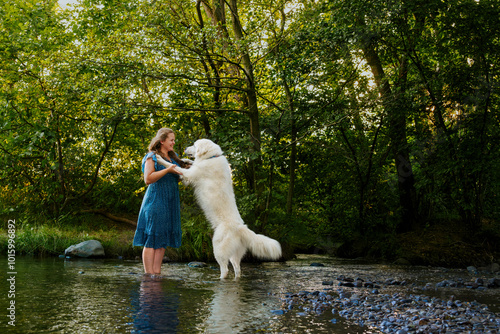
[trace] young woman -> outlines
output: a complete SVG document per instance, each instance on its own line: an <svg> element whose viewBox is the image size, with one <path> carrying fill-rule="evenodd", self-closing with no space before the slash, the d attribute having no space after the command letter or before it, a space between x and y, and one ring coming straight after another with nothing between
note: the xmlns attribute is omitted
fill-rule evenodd
<svg viewBox="0 0 500 334"><path fill-rule="evenodd" d="M161 266L166 247L172 247L177 248L181 246L180 202L178 185L180 173L175 170L175 166L187 167L185 163L179 159L174 150L175 136L173 130L166 128L161 128L151 142L148 148L148 152L142 161L142 167L145 182L148 186L142 203L133 242L133 246L144 246L142 256L145 273L151 275L161 275ZM156 153L175 165L167 168L157 163Z"/></svg>

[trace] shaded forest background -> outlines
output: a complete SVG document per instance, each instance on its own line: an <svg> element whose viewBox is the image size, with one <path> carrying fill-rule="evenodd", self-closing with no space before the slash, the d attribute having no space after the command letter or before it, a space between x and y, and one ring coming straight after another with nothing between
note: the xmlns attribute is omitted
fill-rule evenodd
<svg viewBox="0 0 500 334"><path fill-rule="evenodd" d="M82 0L74 6L61 8L55 0L4 0L0 8L0 188L0 213L5 230L8 219L16 219L19 242L29 244L37 231L55 243L54 231L82 224L86 237L92 237L92 228L103 230L89 223L98 213L111 214L115 221L135 221L145 189L141 173L141 160L152 137L161 126L176 130L178 154L198 138L210 138L221 146L231 164L236 195L241 214L252 229L280 240L289 255L297 251L325 252L348 257L367 256L392 260L402 257L415 264L460 265L498 260L500 237L499 102L500 2L495 0L410 0L406 1L356 0L351 1L225 0ZM210 254L210 231L188 188L181 186L184 242L194 258ZM131 247L132 240L120 240Z"/></svg>

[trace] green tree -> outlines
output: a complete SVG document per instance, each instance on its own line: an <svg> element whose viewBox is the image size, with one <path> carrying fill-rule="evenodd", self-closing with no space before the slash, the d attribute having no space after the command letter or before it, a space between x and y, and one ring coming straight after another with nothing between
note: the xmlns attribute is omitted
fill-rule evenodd
<svg viewBox="0 0 500 334"><path fill-rule="evenodd" d="M127 82L114 78L108 81L106 76L111 74L99 75L95 60L86 59L85 51L70 26L71 16L66 12L60 11L54 1L46 3L9 1L2 8L5 13L2 23L1 63L3 87L0 98L2 102L1 112L3 116L1 149L4 153L2 157L6 168L2 169L2 184L7 188L7 201L14 205L35 208L37 212L45 212L56 217L70 204L79 203L95 189L106 166L116 152L113 147L120 126L127 115Z"/></svg>

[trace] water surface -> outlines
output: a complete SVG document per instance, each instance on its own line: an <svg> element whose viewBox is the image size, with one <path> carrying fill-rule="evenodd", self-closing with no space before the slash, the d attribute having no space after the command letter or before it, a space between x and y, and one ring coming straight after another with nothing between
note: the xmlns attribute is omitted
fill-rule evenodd
<svg viewBox="0 0 500 334"><path fill-rule="evenodd" d="M322 314L305 314L303 310L295 309L280 315L272 311L281 309L284 296L288 293L306 290L336 293L337 286L322 285L325 280L335 280L340 275L377 281L388 279L405 280L409 283L405 287L391 286L382 288L384 293L399 291L434 295L444 299L452 295L463 300L476 300L487 305L495 312L499 311L500 288L483 291L463 289L423 289L426 283L436 283L445 279L459 277L469 280L474 278L465 270L450 270L442 268L402 267L348 261L313 255L303 255L292 261L282 263L242 264L243 276L239 281L229 280L219 281L219 270L212 263L206 268L191 268L185 263L164 264L162 272L164 278L154 279L142 276L142 264L137 261L42 258L16 258L15 298L7 298L9 289L7 259L1 258L0 263L2 282L0 286L3 295L0 301L0 329L7 328L9 333L249 333L262 332L275 333L374 333L366 328L357 327L328 311ZM15 327L8 326L8 302L15 299ZM315 262L322 262L323 267L309 266ZM336 323L329 321L336 318Z"/></svg>

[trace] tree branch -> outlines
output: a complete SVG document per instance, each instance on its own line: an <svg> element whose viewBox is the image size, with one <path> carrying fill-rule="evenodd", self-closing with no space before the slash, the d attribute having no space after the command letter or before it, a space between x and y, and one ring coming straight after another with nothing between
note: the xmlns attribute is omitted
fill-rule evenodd
<svg viewBox="0 0 500 334"><path fill-rule="evenodd" d="M137 222L130 220L126 218L120 217L113 215L102 209L90 209L86 210L83 210L79 212L82 213L93 213L102 215L114 221L128 224L135 227L137 226Z"/></svg>

